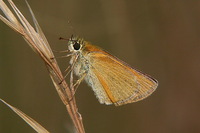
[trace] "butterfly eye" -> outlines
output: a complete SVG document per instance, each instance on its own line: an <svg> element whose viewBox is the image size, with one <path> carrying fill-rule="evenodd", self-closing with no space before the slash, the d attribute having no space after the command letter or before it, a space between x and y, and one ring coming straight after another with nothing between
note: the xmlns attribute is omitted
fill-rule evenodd
<svg viewBox="0 0 200 133"><path fill-rule="evenodd" d="M79 50L80 48L80 43L76 42L75 42L73 46L75 50Z"/></svg>

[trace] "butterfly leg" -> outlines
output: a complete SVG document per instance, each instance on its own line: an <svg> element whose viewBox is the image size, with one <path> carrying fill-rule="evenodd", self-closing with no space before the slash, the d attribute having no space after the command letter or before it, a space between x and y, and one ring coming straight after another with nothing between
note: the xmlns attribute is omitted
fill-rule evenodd
<svg viewBox="0 0 200 133"><path fill-rule="evenodd" d="M66 74L65 75L62 80L61 80L59 84L61 84L63 82L70 72L72 73L72 71L74 68L76 62L78 58L78 55L76 55L72 64L73 65L68 66L65 71L66 72L68 73ZM70 77L70 79L71 79L71 78Z"/></svg>
<svg viewBox="0 0 200 133"><path fill-rule="evenodd" d="M61 51L53 50L53 52L60 53L65 53L69 52L69 50L65 50Z"/></svg>
<svg viewBox="0 0 200 133"><path fill-rule="evenodd" d="M74 93L76 93L76 91L81 82L82 82L87 74L86 72L82 74L82 75L76 82L73 86L74 86Z"/></svg>
<svg viewBox="0 0 200 133"><path fill-rule="evenodd" d="M62 58L69 57L75 55L72 53L62 56L58 57L55 58Z"/></svg>
<svg viewBox="0 0 200 133"><path fill-rule="evenodd" d="M68 100L70 101L74 98L76 91L78 88L78 87L80 84L84 79L87 74L87 72L84 72L76 82L77 83L73 84L73 71L71 72L70 81L70 88L72 92L72 97Z"/></svg>

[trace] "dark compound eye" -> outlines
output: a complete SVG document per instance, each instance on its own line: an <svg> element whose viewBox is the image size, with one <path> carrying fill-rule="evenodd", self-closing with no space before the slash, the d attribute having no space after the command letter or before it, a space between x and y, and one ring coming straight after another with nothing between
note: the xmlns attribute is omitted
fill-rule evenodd
<svg viewBox="0 0 200 133"><path fill-rule="evenodd" d="M75 50L79 50L80 48L80 43L76 42L75 42L73 46Z"/></svg>

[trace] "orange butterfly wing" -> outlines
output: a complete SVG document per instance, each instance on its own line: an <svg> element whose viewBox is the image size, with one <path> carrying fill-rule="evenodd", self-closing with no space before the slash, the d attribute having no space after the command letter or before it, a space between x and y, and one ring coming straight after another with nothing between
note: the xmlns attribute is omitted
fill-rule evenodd
<svg viewBox="0 0 200 133"><path fill-rule="evenodd" d="M151 77L140 72L130 67L125 63L117 58L103 51L104 52L92 52L88 54L89 58L88 57L90 64L90 73L94 75L90 75L91 81L92 82L94 83L98 81L98 83L91 85L96 94L96 95L101 103L112 104L113 102L116 106L134 102L136 102L145 98L154 92L158 85L157 81Z"/></svg>

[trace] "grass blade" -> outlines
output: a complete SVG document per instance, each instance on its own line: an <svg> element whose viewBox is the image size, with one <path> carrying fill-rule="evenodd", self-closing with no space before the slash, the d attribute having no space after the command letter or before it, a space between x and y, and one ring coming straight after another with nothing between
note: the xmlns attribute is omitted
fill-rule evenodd
<svg viewBox="0 0 200 133"><path fill-rule="evenodd" d="M0 99L0 101L4 103L6 105L12 110L19 116L28 124L36 131L39 133L50 133L48 131L37 122L33 119L24 113L20 110L16 108L4 101L5 100Z"/></svg>

